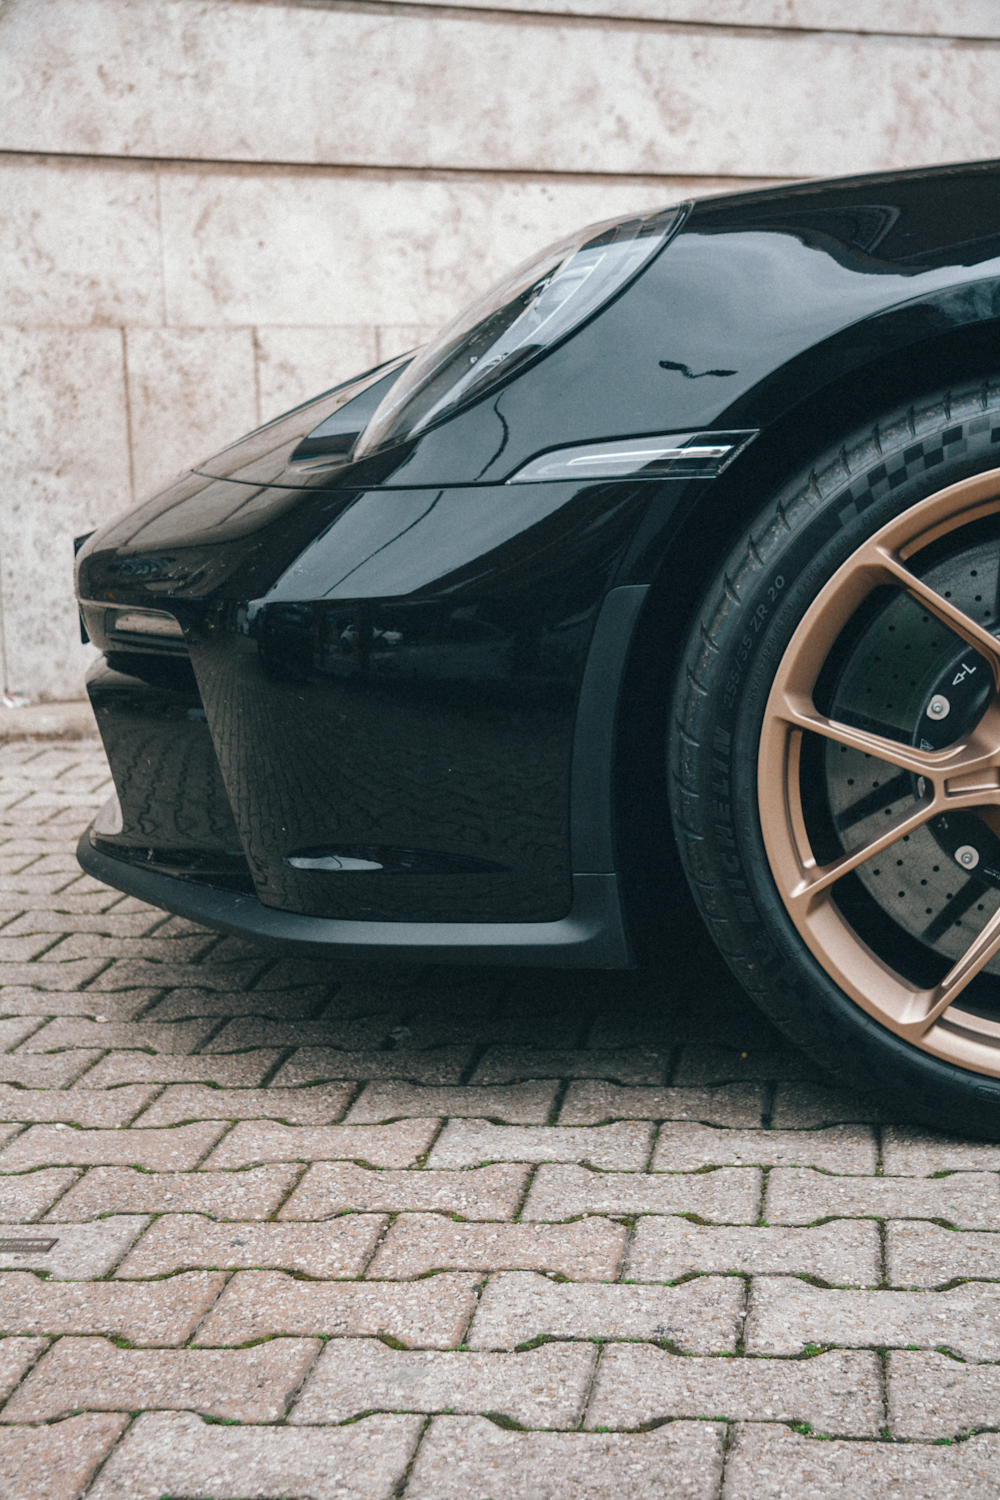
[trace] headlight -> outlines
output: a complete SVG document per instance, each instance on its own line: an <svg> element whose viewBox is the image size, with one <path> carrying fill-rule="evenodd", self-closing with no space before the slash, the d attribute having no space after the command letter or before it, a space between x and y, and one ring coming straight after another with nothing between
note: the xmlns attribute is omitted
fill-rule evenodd
<svg viewBox="0 0 1000 1500"><path fill-rule="evenodd" d="M682 220L684 208L670 208L649 216L593 224L524 263L449 324L410 365L385 396L355 448L353 458L360 459L413 436L483 393L551 348L620 292L653 258Z"/></svg>

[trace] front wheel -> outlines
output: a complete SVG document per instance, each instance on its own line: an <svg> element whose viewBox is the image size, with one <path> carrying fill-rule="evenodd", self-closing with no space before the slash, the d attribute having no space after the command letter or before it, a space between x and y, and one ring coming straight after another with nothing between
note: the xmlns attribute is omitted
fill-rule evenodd
<svg viewBox="0 0 1000 1500"><path fill-rule="evenodd" d="M993 379L887 413L827 451L771 500L720 567L691 629L678 679L669 733L671 796L679 848L696 899L720 951L758 1004L785 1033L844 1083L886 1095L901 1111L933 1124L1000 1139L1000 379Z"/></svg>

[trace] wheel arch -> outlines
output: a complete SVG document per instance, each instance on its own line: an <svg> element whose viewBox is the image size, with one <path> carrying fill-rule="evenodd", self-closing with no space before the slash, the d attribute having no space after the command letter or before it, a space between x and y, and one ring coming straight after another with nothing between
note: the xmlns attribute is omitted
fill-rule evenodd
<svg viewBox="0 0 1000 1500"><path fill-rule="evenodd" d="M991 319L947 329L901 349L894 349L823 384L767 424L739 460L707 488L677 527L660 538L660 553L650 569L649 590L636 624L623 670L613 757L614 838L625 922L639 962L656 962L665 958L662 912L675 913L678 921L700 922L679 861L669 812L663 736L680 655L698 602L722 560L765 501L815 454L868 419L947 383L1000 373L1000 320Z"/></svg>

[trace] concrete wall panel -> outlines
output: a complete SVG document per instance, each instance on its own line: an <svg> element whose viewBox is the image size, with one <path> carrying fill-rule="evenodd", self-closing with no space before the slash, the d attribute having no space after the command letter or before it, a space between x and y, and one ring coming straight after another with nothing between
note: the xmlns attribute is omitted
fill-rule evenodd
<svg viewBox="0 0 1000 1500"><path fill-rule="evenodd" d="M0 159L0 199L4 206L0 219L0 323L28 326L117 324L156 325L163 323L164 311L157 181L155 171L140 164L62 161L58 158L19 158L9 155Z"/></svg>
<svg viewBox="0 0 1000 1500"><path fill-rule="evenodd" d="M0 18L2 129L8 146L22 150L132 156L559 172L824 175L988 156L998 148L997 48L932 38L871 37L786 31L742 32L725 27L671 29L641 24L564 23L557 17L336 9L204 0L12 0Z"/></svg>
<svg viewBox="0 0 1000 1500"><path fill-rule="evenodd" d="M128 330L126 337L127 378L135 492L138 499L163 487L181 471L188 469L258 424L253 335L250 329L169 328Z"/></svg>
<svg viewBox="0 0 1000 1500"><path fill-rule="evenodd" d="M83 671L93 652L80 646L73 592L73 536L92 529L122 510L131 502L121 333L116 329L80 330L23 330L4 328L0 332L0 446L5 455L5 494L0 520L0 574L8 683L37 697L66 695L72 685L78 693Z"/></svg>

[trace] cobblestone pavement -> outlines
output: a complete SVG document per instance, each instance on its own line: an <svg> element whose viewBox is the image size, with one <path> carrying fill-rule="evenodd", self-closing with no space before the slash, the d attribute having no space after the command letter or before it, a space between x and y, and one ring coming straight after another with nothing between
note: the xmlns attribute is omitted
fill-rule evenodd
<svg viewBox="0 0 1000 1500"><path fill-rule="evenodd" d="M0 746L0 1400L0 1496L8 1500L274 1500L612 1500L768 1500L772 1497L998 1497L1000 1485L1000 1147L936 1137L883 1117L871 1102L831 1088L770 1029L701 951L688 978L323 964L272 955L128 899L79 873L73 843L110 788L100 746L84 742Z"/></svg>

